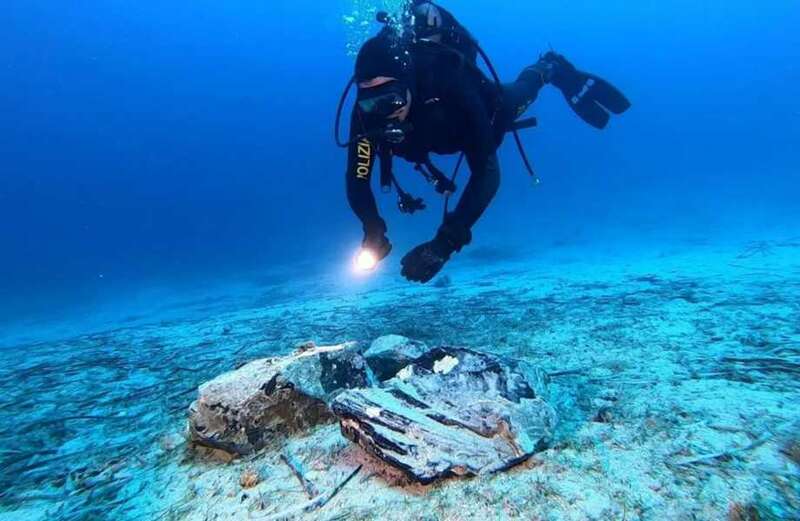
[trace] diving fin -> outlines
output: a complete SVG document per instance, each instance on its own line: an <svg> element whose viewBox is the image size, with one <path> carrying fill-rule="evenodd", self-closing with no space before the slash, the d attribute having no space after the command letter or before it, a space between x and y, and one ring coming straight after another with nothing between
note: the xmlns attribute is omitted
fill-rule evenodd
<svg viewBox="0 0 800 521"><path fill-rule="evenodd" d="M592 75L587 75L594 83L591 94L595 101L610 112L616 115L620 115L627 111L631 107L631 103L624 94L615 87L605 80Z"/></svg>
<svg viewBox="0 0 800 521"><path fill-rule="evenodd" d="M550 74L548 80L561 91L570 106L577 115L588 124L599 129L605 128L610 120L610 113L617 115L624 113L631 107L631 103L622 92L605 80L595 75L583 72L577 69L561 55L551 51L544 55L542 59L548 66Z"/></svg>

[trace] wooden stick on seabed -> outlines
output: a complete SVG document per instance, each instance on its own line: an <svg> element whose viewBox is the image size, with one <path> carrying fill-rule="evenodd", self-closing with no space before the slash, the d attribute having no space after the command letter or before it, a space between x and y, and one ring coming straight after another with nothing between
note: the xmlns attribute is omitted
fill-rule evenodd
<svg viewBox="0 0 800 521"><path fill-rule="evenodd" d="M301 463L294 458L289 452L283 452L280 457L283 462L289 467L300 482L309 499L313 499L319 495L319 491L315 485L305 476Z"/></svg>
<svg viewBox="0 0 800 521"><path fill-rule="evenodd" d="M299 515L317 510L322 508L336 496L362 469L362 465L360 465L354 470L342 481L338 485L328 492L320 495L302 505L279 513L257 518L262 521L289 521L297 519Z"/></svg>
<svg viewBox="0 0 800 521"><path fill-rule="evenodd" d="M697 457L673 462L668 460L665 464L669 467L682 467L701 464L710 464L734 458L739 456L745 452L761 445L768 440L766 439L761 439L756 445L755 443L739 449L728 450L712 454L704 455Z"/></svg>

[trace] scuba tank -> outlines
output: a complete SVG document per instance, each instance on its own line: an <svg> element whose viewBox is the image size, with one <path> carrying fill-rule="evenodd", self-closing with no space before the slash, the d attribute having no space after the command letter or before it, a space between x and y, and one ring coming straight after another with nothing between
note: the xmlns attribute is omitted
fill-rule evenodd
<svg viewBox="0 0 800 521"><path fill-rule="evenodd" d="M470 62L474 64L477 62L478 52L477 41L468 31L449 11L427 0L415 0L411 7L415 36L420 39L439 43L460 53Z"/></svg>

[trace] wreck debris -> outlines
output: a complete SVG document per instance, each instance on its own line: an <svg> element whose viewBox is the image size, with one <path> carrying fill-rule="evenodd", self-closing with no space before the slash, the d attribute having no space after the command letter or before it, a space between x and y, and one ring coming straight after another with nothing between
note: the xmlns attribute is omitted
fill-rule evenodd
<svg viewBox="0 0 800 521"><path fill-rule="evenodd" d="M291 508L282 512L258 518L261 521L291 521L297 519L297 516L309 513L322 508L328 504L361 470L363 466L359 466L352 471L332 489L325 493L318 495L313 499L299 506Z"/></svg>
<svg viewBox="0 0 800 521"><path fill-rule="evenodd" d="M355 389L342 393L333 401L333 411L340 420L342 433L370 453L386 463L403 471L414 481L427 484L445 477L486 474L508 469L524 461L547 445L556 423L556 413L544 399L544 374L529 365L465 349L441 347L433 350L410 365L410 377L392 379L379 388Z"/></svg>
<svg viewBox="0 0 800 521"><path fill-rule="evenodd" d="M287 357L256 360L234 371L222 375L200 387L199 397L190 408L189 435L192 442L239 455L251 454L267 445L272 440L334 420L326 404L344 389L371 385L376 380L354 343L327 347L306 347Z"/></svg>

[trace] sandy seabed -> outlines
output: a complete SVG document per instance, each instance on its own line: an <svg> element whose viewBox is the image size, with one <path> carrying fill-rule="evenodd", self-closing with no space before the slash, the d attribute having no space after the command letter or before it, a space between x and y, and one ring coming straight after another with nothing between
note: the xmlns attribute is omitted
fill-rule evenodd
<svg viewBox="0 0 800 521"><path fill-rule="evenodd" d="M651 520L703 520L800 519L800 239L782 239L729 245L699 244L653 254L588 258L577 250L564 249L541 256L511 258L502 251L478 248L453 262L446 279L431 287L410 286L388 271L358 285L339 275L301 282L275 272L250 288L247 298L226 297L227 310L213 306L214 298L174 304L187 312L180 318L138 317L109 330L43 342L6 345L0 376L0 520L83 519L195 520L268 519L310 499L279 454L291 453L319 490L331 490L360 465L362 469L327 505L297 518L319 520ZM255 358L285 354L306 340L325 345L353 340L368 342L384 334L401 334L427 343L460 345L537 362L552 376L551 395L561 421L552 447L507 474L470 479L452 479L428 488L410 484L344 440L332 424L246 459L227 462L189 450L183 436L187 409L199 384ZM240 480L246 471L250 480L245 489Z"/></svg>

